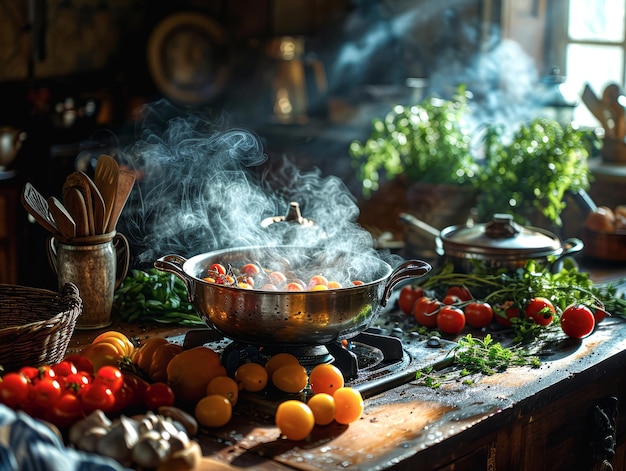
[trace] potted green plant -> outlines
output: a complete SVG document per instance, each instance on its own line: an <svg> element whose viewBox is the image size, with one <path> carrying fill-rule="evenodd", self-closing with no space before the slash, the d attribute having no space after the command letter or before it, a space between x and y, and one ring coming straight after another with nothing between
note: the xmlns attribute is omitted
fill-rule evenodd
<svg viewBox="0 0 626 471"><path fill-rule="evenodd" d="M576 129L571 125L562 126L556 121L545 118L536 118L522 124L508 137L503 125L491 125L486 128L484 143L485 160L479 178L480 195L478 199L478 217L482 220L486 220L496 213L511 213L516 221L525 224L563 226L561 215L566 206L566 193L589 189L590 172L587 164L588 148L590 141L589 133Z"/></svg>
<svg viewBox="0 0 626 471"><path fill-rule="evenodd" d="M442 229L449 225L464 224L476 202L479 167L471 154L471 137L466 127L464 118L468 112L468 96L462 87L450 100L430 97L415 105L393 107L386 116L373 120L370 136L363 142L354 140L350 146L350 154L362 186L363 197L361 222L364 226L381 228L405 239L406 243L420 248L422 256L428 258L436 249L433 241L408 233L412 240L408 242L406 229L399 219L400 212L409 212L430 225Z"/></svg>

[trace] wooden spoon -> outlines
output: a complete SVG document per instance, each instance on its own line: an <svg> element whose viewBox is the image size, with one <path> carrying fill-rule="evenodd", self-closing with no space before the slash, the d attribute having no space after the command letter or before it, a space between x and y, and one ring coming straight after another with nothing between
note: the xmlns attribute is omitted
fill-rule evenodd
<svg viewBox="0 0 626 471"><path fill-rule="evenodd" d="M75 222L75 233L77 237L82 237L90 235L90 231L88 213L86 203L82 193L80 189L76 187L64 187L63 198L63 203Z"/></svg>
<svg viewBox="0 0 626 471"><path fill-rule="evenodd" d="M117 189L120 170L119 165L115 159L109 155L103 154L98 159L95 170L94 177L94 181L102 196L104 203L105 211L102 229L105 233L113 210Z"/></svg>
<svg viewBox="0 0 626 471"><path fill-rule="evenodd" d="M95 235L94 213L90 185L84 178L85 174L77 171L69 174L66 178L63 188L63 196L64 204L68 207L65 198L65 193L71 189L77 189L82 195L85 207L87 213L88 233L87 235ZM76 217L74 213L71 214Z"/></svg>
<svg viewBox="0 0 626 471"><path fill-rule="evenodd" d="M56 197L52 196L47 200L50 211L59 230L62 236L66 238L72 238L76 236L76 223L71 215L62 203Z"/></svg>
<svg viewBox="0 0 626 471"><path fill-rule="evenodd" d="M602 100L597 97L588 84L586 84L582 96L583 101L594 116L599 120L605 131L607 137L614 137L614 130L609 121L606 114L608 110L604 105Z"/></svg>
<svg viewBox="0 0 626 471"><path fill-rule="evenodd" d="M21 195L21 201L26 210L32 215L39 224L54 235L60 235L59 230L50 211L47 201L30 183L26 183L26 184Z"/></svg>
<svg viewBox="0 0 626 471"><path fill-rule="evenodd" d="M620 104L619 99L622 93L619 85L613 83L608 85L607 85L603 93L603 101L610 110L614 123L614 127L615 137L619 139L623 139L625 134L625 114L623 106Z"/></svg>
<svg viewBox="0 0 626 471"><path fill-rule="evenodd" d="M118 220L122 210L125 205L133 187L136 177L135 173L131 170L127 169L121 169L119 175L117 189L112 212L108 224L106 232L110 232L115 230Z"/></svg>
<svg viewBox="0 0 626 471"><path fill-rule="evenodd" d="M94 232L91 234L99 234L103 233L106 225L105 222L105 214L106 208L103 196L93 180L88 175L83 172L79 172L90 189L92 205L94 226Z"/></svg>

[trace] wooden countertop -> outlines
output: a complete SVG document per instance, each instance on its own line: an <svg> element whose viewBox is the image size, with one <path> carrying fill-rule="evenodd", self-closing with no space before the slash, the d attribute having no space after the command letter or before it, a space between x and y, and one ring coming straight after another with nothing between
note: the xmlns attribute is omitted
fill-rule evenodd
<svg viewBox="0 0 626 471"><path fill-rule="evenodd" d="M469 469L530 469L582 469L576 466L586 463L591 470L597 462L589 450L588 417L598 399L615 396L622 405L626 399L626 323L621 319L605 319L590 337L578 342L564 337L556 339L542 354L540 368L515 367L470 385L454 383L437 390L409 383L367 399L364 417L349 426L334 424L316 428L307 440L298 443L281 439L272 418L262 414L236 414L227 426L215 430L203 430L198 438L205 457L200 470L274 469L311 471L325 470L417 469ZM103 330L116 329L141 340L152 336L179 337L188 329L117 323L98 331L76 331L69 350L77 350ZM621 278L624 270L610 268L592 272L594 280L603 281ZM625 443L626 414L620 414L617 420L618 443ZM613 463L614 469L626 469L626 453L620 449Z"/></svg>

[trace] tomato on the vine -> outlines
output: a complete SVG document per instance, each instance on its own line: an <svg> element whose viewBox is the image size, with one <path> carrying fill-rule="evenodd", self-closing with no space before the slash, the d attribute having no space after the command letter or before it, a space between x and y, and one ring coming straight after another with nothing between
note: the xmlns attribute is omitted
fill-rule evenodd
<svg viewBox="0 0 626 471"><path fill-rule="evenodd" d="M465 315L461 309L450 306L445 306L437 313L437 327L443 332L449 334L456 334L460 332L464 329L466 322Z"/></svg>
<svg viewBox="0 0 626 471"><path fill-rule="evenodd" d="M511 319L520 317L520 308L510 300L502 305L498 306L498 310L493 312L497 323L505 327L512 327Z"/></svg>
<svg viewBox="0 0 626 471"><path fill-rule="evenodd" d="M402 312L408 315L412 314L413 307L416 301L424 295L424 291L422 287L411 285L405 285L401 290L399 294L398 301L398 306Z"/></svg>
<svg viewBox="0 0 626 471"><path fill-rule="evenodd" d="M551 323L556 312L556 310L552 302L548 299L544 297L535 297L529 301L524 310L525 315L529 319L533 319L536 324L546 326Z"/></svg>
<svg viewBox="0 0 626 471"><path fill-rule="evenodd" d="M604 306L600 307L596 307L593 312L593 313L595 320L596 325L600 322L607 317L607 312L605 311Z"/></svg>
<svg viewBox="0 0 626 471"><path fill-rule="evenodd" d="M564 310L561 316L561 328L566 335L572 338L581 339L591 334L595 326L595 320L594 315L590 309L583 305L578 304L576 305L571 305Z"/></svg>
<svg viewBox="0 0 626 471"><path fill-rule="evenodd" d="M458 297L461 301L468 301L473 299L473 296L469 290L469 289L464 286L453 285L448 288L446 292L446 296L454 296Z"/></svg>
<svg viewBox="0 0 626 471"><path fill-rule="evenodd" d="M442 300L442 304L446 305L450 305L457 304L462 302L461 298L455 295L446 295Z"/></svg>
<svg viewBox="0 0 626 471"><path fill-rule="evenodd" d="M172 389L165 383L161 382L157 382L149 385L145 391L144 399L146 406L149 410L156 411L162 406L172 406L175 401L175 395Z"/></svg>
<svg viewBox="0 0 626 471"><path fill-rule="evenodd" d="M435 327L437 324L437 319L438 315L436 311L441 308L442 304L439 300L427 296L423 296L417 300L413 308L413 315L416 321L421 325L427 327Z"/></svg>
<svg viewBox="0 0 626 471"><path fill-rule="evenodd" d="M474 328L482 328L487 326L492 322L494 315L493 309L489 303L479 301L469 302L463 309L465 314L467 324Z"/></svg>

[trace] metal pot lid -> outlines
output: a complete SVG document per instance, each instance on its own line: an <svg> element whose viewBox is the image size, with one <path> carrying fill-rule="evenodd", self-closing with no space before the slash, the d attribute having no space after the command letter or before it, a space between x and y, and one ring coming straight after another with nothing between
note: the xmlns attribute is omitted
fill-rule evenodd
<svg viewBox="0 0 626 471"><path fill-rule="evenodd" d="M444 229L440 235L443 242L446 255L466 258L470 257L479 258L533 258L559 254L563 247L558 237L548 231L532 227L524 227L514 222L511 214L495 214L493 218L489 223L476 225L469 227L452 226Z"/></svg>

